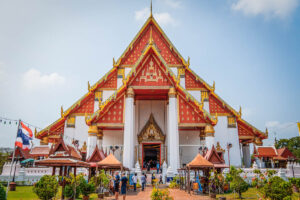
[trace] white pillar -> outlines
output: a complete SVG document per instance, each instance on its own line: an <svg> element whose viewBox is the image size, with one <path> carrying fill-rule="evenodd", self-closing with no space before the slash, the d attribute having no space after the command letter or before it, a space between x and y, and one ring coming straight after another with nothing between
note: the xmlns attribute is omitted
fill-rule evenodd
<svg viewBox="0 0 300 200"><path fill-rule="evenodd" d="M123 165L126 167L130 168L130 169L134 167L134 149L135 145L134 134L134 92L132 88L128 88L127 90L125 102L125 114L124 133L124 140L123 161Z"/></svg>
<svg viewBox="0 0 300 200"><path fill-rule="evenodd" d="M251 163L250 150L249 144L242 144L242 145L243 161L246 168L247 168L251 167Z"/></svg>
<svg viewBox="0 0 300 200"><path fill-rule="evenodd" d="M206 146L208 149L209 150L211 149L214 144L215 140L214 133L215 132L213 127L211 126L213 125L208 124L210 125L206 125L205 130L204 130L206 138L205 139Z"/></svg>
<svg viewBox="0 0 300 200"><path fill-rule="evenodd" d="M168 145L169 159L168 157L169 166L171 166L174 172L177 174L177 169L180 168L179 163L179 139L178 122L177 103L176 93L175 88L171 88L169 91L169 99L168 118L168 136L167 134L168 141Z"/></svg>
<svg viewBox="0 0 300 200"><path fill-rule="evenodd" d="M97 142L97 134L98 130L97 126L90 126L88 132L88 139L87 150L87 154L86 158L88 159L90 157L94 150L96 146Z"/></svg>

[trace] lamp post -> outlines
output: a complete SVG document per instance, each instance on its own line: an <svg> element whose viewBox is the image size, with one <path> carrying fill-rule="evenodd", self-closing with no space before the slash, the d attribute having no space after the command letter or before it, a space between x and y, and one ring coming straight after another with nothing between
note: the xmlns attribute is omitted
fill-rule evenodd
<svg viewBox="0 0 300 200"><path fill-rule="evenodd" d="M119 146L115 145L117 146L110 146L110 149L113 153L114 156L114 152L119 149Z"/></svg>
<svg viewBox="0 0 300 200"><path fill-rule="evenodd" d="M288 157L288 161L292 163L291 166L292 164L292 169L293 177L296 177L294 175L294 171L293 164L295 160L293 157Z"/></svg>
<svg viewBox="0 0 300 200"><path fill-rule="evenodd" d="M205 156L207 149L207 147L206 146L202 147L204 146L200 146L198 149L200 154L202 151L202 156Z"/></svg>
<svg viewBox="0 0 300 200"><path fill-rule="evenodd" d="M232 144L231 143L227 143L228 159L229 167L229 173L230 171L230 159L229 152L231 147L232 149Z"/></svg>

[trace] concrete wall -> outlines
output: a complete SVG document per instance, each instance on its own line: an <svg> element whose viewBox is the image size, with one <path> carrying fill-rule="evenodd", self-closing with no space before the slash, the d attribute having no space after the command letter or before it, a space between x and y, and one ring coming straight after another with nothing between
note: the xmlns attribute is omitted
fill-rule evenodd
<svg viewBox="0 0 300 200"><path fill-rule="evenodd" d="M198 152L198 147L199 149L200 145L199 131L195 131L183 130L181 131L179 131L179 137L180 155L180 165L186 164L193 160L195 156L196 156Z"/></svg>

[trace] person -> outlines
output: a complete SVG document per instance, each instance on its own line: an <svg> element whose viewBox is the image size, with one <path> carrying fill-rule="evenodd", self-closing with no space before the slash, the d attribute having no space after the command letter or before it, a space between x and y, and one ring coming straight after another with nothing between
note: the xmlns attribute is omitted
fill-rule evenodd
<svg viewBox="0 0 300 200"><path fill-rule="evenodd" d="M136 192L137 179L138 179L137 177L137 173L135 173L133 177L132 175L132 181L134 185L134 191Z"/></svg>
<svg viewBox="0 0 300 200"><path fill-rule="evenodd" d="M160 164L158 161L156 164L157 172L157 174L159 174Z"/></svg>
<svg viewBox="0 0 300 200"><path fill-rule="evenodd" d="M146 181L146 176L144 172L143 173L141 177L142 189L143 192L145 187Z"/></svg>
<svg viewBox="0 0 300 200"><path fill-rule="evenodd" d="M118 200L119 191L120 179L119 172L116 172L115 174L114 181L114 185L115 199Z"/></svg>
<svg viewBox="0 0 300 200"><path fill-rule="evenodd" d="M127 178L125 174L125 172L122 173L121 184L121 193L123 196L123 200L125 200L126 196L126 192L128 179Z"/></svg>
<svg viewBox="0 0 300 200"><path fill-rule="evenodd" d="M152 174L151 181L152 185L154 185L154 183L155 177L153 172Z"/></svg>
<svg viewBox="0 0 300 200"><path fill-rule="evenodd" d="M147 164L147 171L150 172L151 165L149 160L149 162Z"/></svg>
<svg viewBox="0 0 300 200"><path fill-rule="evenodd" d="M162 175L161 173L160 177L159 184L163 184Z"/></svg>

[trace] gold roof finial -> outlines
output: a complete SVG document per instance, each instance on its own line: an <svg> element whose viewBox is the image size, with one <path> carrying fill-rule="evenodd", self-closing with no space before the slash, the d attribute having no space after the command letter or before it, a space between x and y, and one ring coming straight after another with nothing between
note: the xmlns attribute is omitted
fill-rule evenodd
<svg viewBox="0 0 300 200"><path fill-rule="evenodd" d="M116 64L114 57L113 58L113 66L117 65Z"/></svg>
<svg viewBox="0 0 300 200"><path fill-rule="evenodd" d="M239 117L243 116L242 115L242 109L240 105L239 112Z"/></svg>
<svg viewBox="0 0 300 200"><path fill-rule="evenodd" d="M152 0L151 0L150 7L150 16L152 19L153 14L152 16Z"/></svg>
<svg viewBox="0 0 300 200"><path fill-rule="evenodd" d="M90 84L88 80L88 91L90 91Z"/></svg>
<svg viewBox="0 0 300 200"><path fill-rule="evenodd" d="M213 81L213 83L212 90L215 91L215 81Z"/></svg>
<svg viewBox="0 0 300 200"><path fill-rule="evenodd" d="M268 136L268 128L266 128L265 135Z"/></svg>
<svg viewBox="0 0 300 200"><path fill-rule="evenodd" d="M63 110L63 106L61 106L61 117L63 117L64 111Z"/></svg>
<svg viewBox="0 0 300 200"><path fill-rule="evenodd" d="M190 65L190 57L188 57L187 63L187 67L191 66Z"/></svg>

